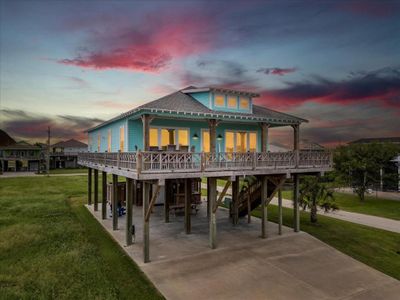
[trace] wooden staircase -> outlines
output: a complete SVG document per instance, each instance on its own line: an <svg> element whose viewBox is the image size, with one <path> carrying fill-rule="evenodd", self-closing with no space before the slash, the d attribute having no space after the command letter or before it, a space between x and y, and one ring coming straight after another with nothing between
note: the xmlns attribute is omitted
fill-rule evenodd
<svg viewBox="0 0 400 300"><path fill-rule="evenodd" d="M249 211L256 209L261 203L261 180L254 180L252 183L242 188L239 194L238 201L238 213L239 217L243 217L247 215ZM286 179L284 176L269 177L267 191L268 191L267 196L267 204L270 202L277 192L283 185Z"/></svg>

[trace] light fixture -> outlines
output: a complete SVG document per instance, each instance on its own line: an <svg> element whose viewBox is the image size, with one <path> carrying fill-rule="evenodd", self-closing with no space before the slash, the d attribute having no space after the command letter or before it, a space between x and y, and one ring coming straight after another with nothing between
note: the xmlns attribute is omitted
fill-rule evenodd
<svg viewBox="0 0 400 300"><path fill-rule="evenodd" d="M221 141L223 137L222 136L220 133L217 137L217 140L220 141Z"/></svg>
<svg viewBox="0 0 400 300"><path fill-rule="evenodd" d="M198 137L197 133L194 133L193 138L192 136L193 140L198 140L199 137Z"/></svg>

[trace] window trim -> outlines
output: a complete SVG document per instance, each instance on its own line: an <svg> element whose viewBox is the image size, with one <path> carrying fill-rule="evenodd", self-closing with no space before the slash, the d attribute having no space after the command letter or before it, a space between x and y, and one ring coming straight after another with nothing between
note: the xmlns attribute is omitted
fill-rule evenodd
<svg viewBox="0 0 400 300"><path fill-rule="evenodd" d="M238 108L238 97L234 95L226 95L228 96L227 99L227 105L226 107L228 108L237 110ZM231 100L233 99L235 100L235 104L234 106L230 106L230 100Z"/></svg>
<svg viewBox="0 0 400 300"><path fill-rule="evenodd" d="M226 95L222 93L215 93L214 96L214 106L217 107L226 107ZM223 105L221 105L217 104L217 96L222 96L223 98Z"/></svg>

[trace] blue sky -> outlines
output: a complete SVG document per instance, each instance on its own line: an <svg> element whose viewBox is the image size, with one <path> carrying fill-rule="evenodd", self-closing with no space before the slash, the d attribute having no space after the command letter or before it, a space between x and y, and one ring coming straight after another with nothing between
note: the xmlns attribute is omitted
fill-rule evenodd
<svg viewBox="0 0 400 300"><path fill-rule="evenodd" d="M84 139L83 129L136 106L188 85L203 86L221 86L258 92L262 96L255 101L259 104L309 119L302 132L303 138L330 146L362 137L375 137L400 135L400 5L398 1L132 1L15 1L1 0L0 43L0 91L1 127L18 139L37 141L43 140L47 126L52 126L55 139L74 137ZM276 143L285 144L285 138L276 132Z"/></svg>

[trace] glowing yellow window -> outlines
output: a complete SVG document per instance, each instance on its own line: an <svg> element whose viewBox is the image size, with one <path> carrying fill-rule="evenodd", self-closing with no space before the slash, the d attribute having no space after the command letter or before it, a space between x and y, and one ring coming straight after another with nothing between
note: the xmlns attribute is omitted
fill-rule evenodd
<svg viewBox="0 0 400 300"><path fill-rule="evenodd" d="M243 109L249 109L249 99L245 97L240 97L240 108Z"/></svg>
<svg viewBox="0 0 400 300"><path fill-rule="evenodd" d="M257 146L257 134L253 132L249 133L249 151L252 152L256 152Z"/></svg>
<svg viewBox="0 0 400 300"><path fill-rule="evenodd" d="M188 130L184 129L179 129L178 132L178 140L179 146L188 146L189 144L189 140L188 136L189 136Z"/></svg>
<svg viewBox="0 0 400 300"><path fill-rule="evenodd" d="M202 148L204 152L210 152L210 134L208 130L203 130L202 133Z"/></svg>
<svg viewBox="0 0 400 300"><path fill-rule="evenodd" d="M162 130L161 128L161 146L175 145L175 130L173 129L167 129L163 128Z"/></svg>
<svg viewBox="0 0 400 300"><path fill-rule="evenodd" d="M229 96L228 99L228 107L231 108L237 108L237 97L235 96Z"/></svg>
<svg viewBox="0 0 400 300"><path fill-rule="evenodd" d="M215 97L215 106L223 106L221 107L225 106L225 95L221 94L216 94Z"/></svg>
<svg viewBox="0 0 400 300"><path fill-rule="evenodd" d="M156 128L150 128L149 137L150 137L149 146L152 147L158 147L158 129Z"/></svg>
<svg viewBox="0 0 400 300"><path fill-rule="evenodd" d="M236 151L239 152L246 152L247 148L247 133L243 132L236 132Z"/></svg>
<svg viewBox="0 0 400 300"><path fill-rule="evenodd" d="M111 152L111 142L112 144L111 130L108 130L108 138L107 151L110 152Z"/></svg>
<svg viewBox="0 0 400 300"><path fill-rule="evenodd" d="M100 133L98 133L97 147L97 151L100 152L101 138Z"/></svg>
<svg viewBox="0 0 400 300"><path fill-rule="evenodd" d="M228 132L228 130L225 134L225 151L229 153L235 152L234 151L234 133L232 132Z"/></svg>
<svg viewBox="0 0 400 300"><path fill-rule="evenodd" d="M123 152L124 150L124 145L125 137L124 133L125 129L124 131L124 126L121 126L120 129L120 146L119 150Z"/></svg>

